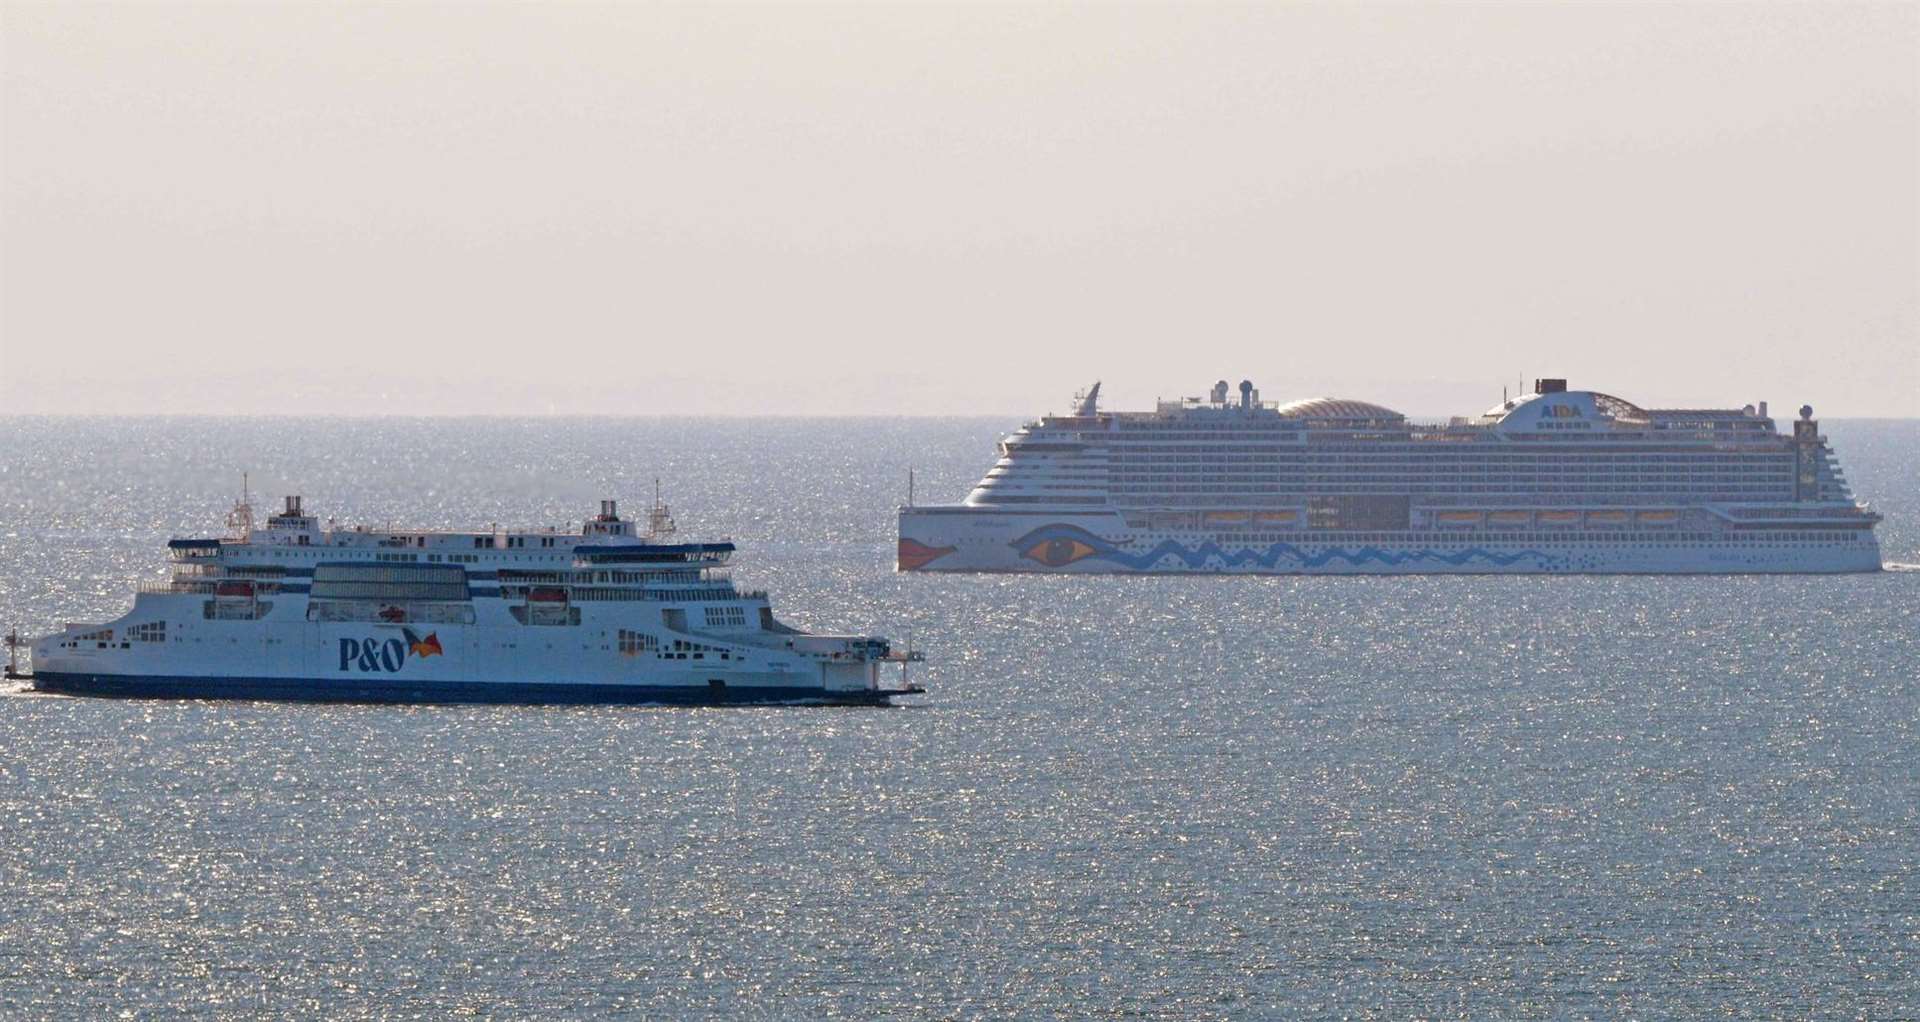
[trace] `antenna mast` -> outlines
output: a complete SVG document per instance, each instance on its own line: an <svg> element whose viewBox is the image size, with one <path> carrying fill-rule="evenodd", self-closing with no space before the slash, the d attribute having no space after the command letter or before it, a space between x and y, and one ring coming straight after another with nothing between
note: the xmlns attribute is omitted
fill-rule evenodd
<svg viewBox="0 0 1920 1022"><path fill-rule="evenodd" d="M677 530L669 509L661 500L660 480L654 477L655 501L648 514L648 538L658 538L671 535Z"/></svg>
<svg viewBox="0 0 1920 1022"><path fill-rule="evenodd" d="M250 502L250 482L248 473L243 472L243 494L228 516L227 523L233 534L233 538L243 541L249 539L254 523L253 514Z"/></svg>

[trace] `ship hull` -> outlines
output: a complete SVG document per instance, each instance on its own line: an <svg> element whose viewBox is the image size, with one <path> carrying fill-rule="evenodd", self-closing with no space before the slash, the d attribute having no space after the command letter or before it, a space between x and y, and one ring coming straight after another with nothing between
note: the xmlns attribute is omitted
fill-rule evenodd
<svg viewBox="0 0 1920 1022"><path fill-rule="evenodd" d="M886 705L891 696L908 693L877 689L839 690L803 686L649 685L477 682L447 680L279 678L275 677L202 677L41 671L33 676L35 691L80 696L141 699L242 700L342 703L721 706L726 705Z"/></svg>
<svg viewBox="0 0 1920 1022"><path fill-rule="evenodd" d="M1061 573L1066 574L1664 574L1851 573L1880 571L1880 550L1870 531L1717 533L1702 541L1683 540L1678 533L1534 529L1518 540L1496 532L1384 532L1348 537L1306 531L1250 534L1248 529L1164 532L1128 527L1119 514L1051 515L1041 513L909 508L901 510L898 567L904 571Z"/></svg>

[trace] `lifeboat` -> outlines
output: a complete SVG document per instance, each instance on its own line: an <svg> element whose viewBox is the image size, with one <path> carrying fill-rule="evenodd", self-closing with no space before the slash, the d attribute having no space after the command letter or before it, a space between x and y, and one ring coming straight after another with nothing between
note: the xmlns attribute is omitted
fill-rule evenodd
<svg viewBox="0 0 1920 1022"><path fill-rule="evenodd" d="M1578 522L1580 517L1579 512L1567 511L1543 511L1538 513L1538 521L1544 524L1574 524Z"/></svg>
<svg viewBox="0 0 1920 1022"><path fill-rule="evenodd" d="M1490 513L1488 517L1490 522L1497 524L1527 524L1531 519L1531 513L1526 511L1496 511Z"/></svg>
<svg viewBox="0 0 1920 1022"><path fill-rule="evenodd" d="M1205 525L1243 525L1248 523L1250 515L1246 512L1207 512L1204 517Z"/></svg>
<svg viewBox="0 0 1920 1022"><path fill-rule="evenodd" d="M1588 523L1607 524L1617 524L1624 523L1627 519L1627 513L1623 511L1594 511L1587 514Z"/></svg>
<svg viewBox="0 0 1920 1022"><path fill-rule="evenodd" d="M566 589L562 587L543 586L530 588L527 599L531 603L566 603L568 598Z"/></svg>
<svg viewBox="0 0 1920 1022"><path fill-rule="evenodd" d="M1478 524L1481 520L1481 513L1477 511L1444 511L1437 514L1437 519L1441 524L1454 525L1465 525Z"/></svg>
<svg viewBox="0 0 1920 1022"><path fill-rule="evenodd" d="M252 598L255 594L255 588L252 582L228 580L217 583L213 594L218 597Z"/></svg>
<svg viewBox="0 0 1920 1022"><path fill-rule="evenodd" d="M1297 512L1289 510L1287 511L1270 511L1258 512L1255 517L1258 524L1263 525L1282 525L1291 524L1297 521L1298 516Z"/></svg>
<svg viewBox="0 0 1920 1022"><path fill-rule="evenodd" d="M1636 516L1636 521L1649 524L1673 524L1678 521L1679 513L1673 510L1658 510L1656 511L1641 511Z"/></svg>

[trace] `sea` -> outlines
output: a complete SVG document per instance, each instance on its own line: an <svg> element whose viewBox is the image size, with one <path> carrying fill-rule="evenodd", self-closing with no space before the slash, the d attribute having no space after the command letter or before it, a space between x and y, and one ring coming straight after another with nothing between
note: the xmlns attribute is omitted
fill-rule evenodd
<svg viewBox="0 0 1920 1022"><path fill-rule="evenodd" d="M7 691L0 699L0 1017L36 1018L1431 1018L1556 1017L1895 1018L1920 1016L1920 569L1920 420L1825 422L1856 495L1881 510L1885 573L1840 576L1247 578L897 575L893 515L913 473L919 501L957 501L990 464L1003 419L48 418L0 418L0 626L31 634L123 613L137 583L165 578L168 537L219 534L243 478L262 510L295 492L322 518L393 527L576 524L610 496L637 513L661 490L686 535L734 538L740 584L770 590L781 616L805 627L890 635L927 653L912 679L929 690L891 709L351 706L96 700Z"/></svg>

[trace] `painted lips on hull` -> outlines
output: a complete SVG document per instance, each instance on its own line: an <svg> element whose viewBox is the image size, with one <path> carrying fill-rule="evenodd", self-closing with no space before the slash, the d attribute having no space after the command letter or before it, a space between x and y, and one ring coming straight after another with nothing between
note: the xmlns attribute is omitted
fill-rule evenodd
<svg viewBox="0 0 1920 1022"><path fill-rule="evenodd" d="M898 542L897 553L897 562L898 570L905 571L917 570L936 560L953 552L957 548L953 546L932 547L906 537L901 537Z"/></svg>

